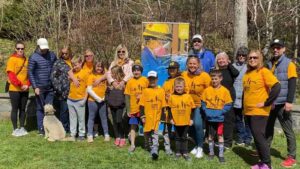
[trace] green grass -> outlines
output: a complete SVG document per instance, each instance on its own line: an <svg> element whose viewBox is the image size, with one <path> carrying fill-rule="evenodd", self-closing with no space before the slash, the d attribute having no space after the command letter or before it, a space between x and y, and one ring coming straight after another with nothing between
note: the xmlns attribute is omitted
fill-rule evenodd
<svg viewBox="0 0 300 169"><path fill-rule="evenodd" d="M202 159L192 159L192 162L187 162L183 160L175 161L173 157L168 156L164 154L162 141L161 144L161 149L158 161L152 161L148 153L138 146L136 151L132 154L127 153L127 147L123 148L116 148L113 144L113 140L107 143L103 142L103 137L95 139L94 143L90 144L86 142L48 142L43 138L35 133L38 133L36 131L32 131L26 136L19 138L11 137L11 125L9 121L0 121L0 168L121 168L125 169L129 168L136 169L150 169L154 168L167 169L202 168L239 169L250 168L250 165L255 163L259 159L249 156L249 150L239 147L234 147L232 150L225 152L226 163L224 165L220 165L216 158L212 161L207 161L206 156ZM280 135L276 135L272 147L272 159L274 168L280 168L279 166L286 153L286 145L284 136ZM140 136L139 141L141 145L143 140ZM300 139L298 134L297 140L299 143Z"/></svg>

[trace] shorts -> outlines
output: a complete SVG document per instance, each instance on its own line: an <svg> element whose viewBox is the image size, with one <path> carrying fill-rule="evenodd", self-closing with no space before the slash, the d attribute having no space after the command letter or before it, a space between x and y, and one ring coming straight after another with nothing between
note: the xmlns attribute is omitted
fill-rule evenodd
<svg viewBox="0 0 300 169"><path fill-rule="evenodd" d="M139 112L135 114L130 114L129 124L132 125L138 125L140 120L140 113Z"/></svg>
<svg viewBox="0 0 300 169"><path fill-rule="evenodd" d="M217 134L218 136L222 136L223 135L224 123L222 122L208 122L208 131L209 135L213 137Z"/></svg>

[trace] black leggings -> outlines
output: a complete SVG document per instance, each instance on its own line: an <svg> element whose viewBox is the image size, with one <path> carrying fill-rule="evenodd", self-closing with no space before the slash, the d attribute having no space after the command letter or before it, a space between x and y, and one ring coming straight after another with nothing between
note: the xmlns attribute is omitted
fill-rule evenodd
<svg viewBox="0 0 300 169"><path fill-rule="evenodd" d="M111 113L113 118L113 126L115 134L115 138L125 138L125 129L123 123L123 112L124 108L109 108L111 109Z"/></svg>
<svg viewBox="0 0 300 169"><path fill-rule="evenodd" d="M187 140L188 135L186 134L188 134L189 126L187 125L185 126L175 126L175 133L176 149L176 153L187 154L188 152L188 138Z"/></svg>
<svg viewBox="0 0 300 169"><path fill-rule="evenodd" d="M19 116L20 126L20 127L24 127L25 119L25 111L28 98L29 93L27 92L9 91L9 95L11 103L12 108L11 113L11 119L13 126L14 129L17 129L18 127L18 122L17 124L18 118L18 114ZM19 112L19 114L17 113Z"/></svg>

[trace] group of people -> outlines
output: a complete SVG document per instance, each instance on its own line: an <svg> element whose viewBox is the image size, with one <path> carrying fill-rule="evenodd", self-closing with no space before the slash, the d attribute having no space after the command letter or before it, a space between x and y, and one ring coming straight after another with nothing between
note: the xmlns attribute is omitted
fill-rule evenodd
<svg viewBox="0 0 300 169"><path fill-rule="evenodd" d="M292 125L291 110L295 95L297 75L296 66L285 54L285 45L282 40L276 39L270 44L274 55L265 68L263 54L258 50L249 50L243 46L238 49L236 55L236 62L232 63L225 52L218 53L215 58L213 52L203 47L204 41L201 35L197 34L192 37L192 47L187 58L185 71L180 72L179 65L176 61L170 61L168 68L169 79L160 88L157 84L158 74L154 71L149 71L146 78L142 76L143 68L141 64L130 59L126 46L121 44L116 49L114 59L107 70L101 60L95 56L91 50L87 49L82 57L74 55L69 47L64 48L60 51L59 58L49 50L48 41L43 38L38 39L36 51L27 59L24 54L25 46L23 42L17 42L15 46L15 52L9 57L6 70L9 83L9 93L12 107L11 118L13 126L13 136L20 136L28 134L24 127L26 101L27 103L29 86L33 87L36 98L37 120L39 134L44 135L43 121L44 113L43 106L54 102L60 115L60 119L65 129L73 140L86 140L93 143L95 120L100 117L105 142L110 140L108 125L108 111L113 116L114 144L119 147L125 147L127 134L130 141L129 152L135 152L136 132L140 125L143 125L145 149L149 151L154 160L158 159L159 143L159 125L163 125L163 132L165 151L168 155L174 154L169 140L175 137L175 159L182 157L187 160L191 160L188 149L188 137L191 136L195 142L195 146L190 153L197 158L203 158L203 143L207 141L209 149L208 160L212 160L215 156L214 147L218 146L218 158L221 163L225 163L224 150L229 149L233 146L234 130L237 131L236 144L240 146L250 146L253 138L257 154L260 160L252 169L266 169L271 168L270 148L274 132L274 122L278 119L287 138L288 156L280 165L287 168L296 165L296 140ZM86 124L85 118L87 113L88 119ZM129 132L126 125L130 126ZM18 127L18 116L20 123Z"/></svg>

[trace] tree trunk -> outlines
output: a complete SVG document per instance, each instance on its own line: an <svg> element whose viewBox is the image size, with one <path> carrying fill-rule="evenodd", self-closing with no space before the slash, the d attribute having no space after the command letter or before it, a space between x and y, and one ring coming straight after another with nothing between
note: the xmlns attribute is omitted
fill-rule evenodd
<svg viewBox="0 0 300 169"><path fill-rule="evenodd" d="M241 46L248 46L247 35L248 26L247 25L247 0L235 0L235 5L234 9L235 13L234 28L234 53L236 56L237 49Z"/></svg>

